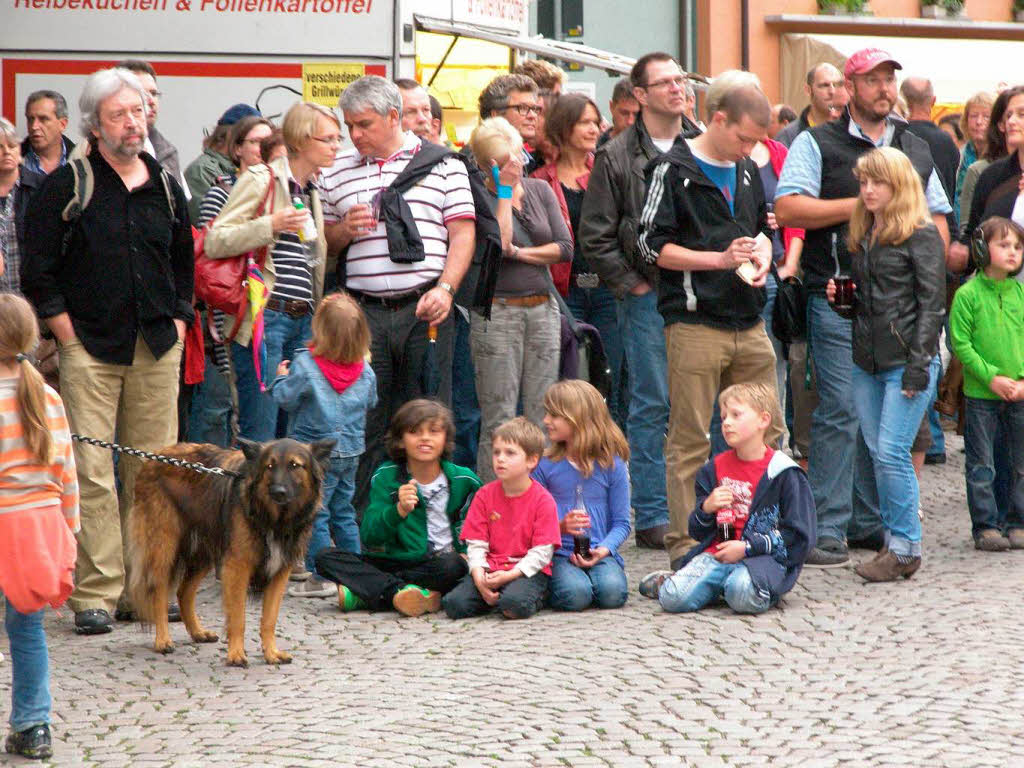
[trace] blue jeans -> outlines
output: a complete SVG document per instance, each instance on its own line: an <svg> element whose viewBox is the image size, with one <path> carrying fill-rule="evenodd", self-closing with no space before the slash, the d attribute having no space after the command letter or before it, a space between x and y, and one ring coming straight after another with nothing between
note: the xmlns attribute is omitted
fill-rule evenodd
<svg viewBox="0 0 1024 768"><path fill-rule="evenodd" d="M231 348L232 359L235 370L239 412L239 433L241 437L258 442L264 442L274 439L276 434L278 408L269 392L261 392L256 375L252 348L232 341ZM292 359L295 349L304 347L311 338L311 314L298 318L268 309L264 311L264 338L266 345L266 363L262 370L263 383L268 386L274 379L278 365L284 359Z"/></svg>
<svg viewBox="0 0 1024 768"><path fill-rule="evenodd" d="M454 449L452 460L455 464L475 470L476 466L481 422L481 415L475 385L475 371L471 352L470 337L470 322L456 309L452 309L455 316L455 333L453 345L452 404L456 432Z"/></svg>
<svg viewBox="0 0 1024 768"><path fill-rule="evenodd" d="M812 418L808 475L817 511L819 542L825 537L842 541L867 537L881 527L871 458L858 435L857 416L853 406L852 381L853 370L851 322L834 313L823 294L809 296L808 307L810 364L814 365L819 401Z"/></svg>
<svg viewBox="0 0 1024 768"><path fill-rule="evenodd" d="M341 551L357 554L361 553L359 530L352 501L359 456L351 457L332 457L323 482L323 502L314 519L311 537L306 551L305 562L306 571L316 574L315 556L333 545Z"/></svg>
<svg viewBox="0 0 1024 768"><path fill-rule="evenodd" d="M927 409L927 413L929 424L929 429L932 440L932 446L927 450L927 455L945 455L945 444L944 433L941 426L940 417L939 413L933 407L938 394L938 388L942 375L941 366L939 376L931 393L931 397Z"/></svg>
<svg viewBox="0 0 1024 768"><path fill-rule="evenodd" d="M659 602L664 610L672 613L696 611L723 597L730 608L739 613L754 614L766 612L772 605L772 601L759 594L752 583L748 570L742 562L730 564L720 563L709 553L702 553L689 562L686 566L664 581L659 590Z"/></svg>
<svg viewBox="0 0 1024 768"><path fill-rule="evenodd" d="M657 292L652 290L641 296L626 295L618 306L623 338L630 339L624 347L628 373L629 399L627 430L630 453L631 502L635 512L637 530L644 530L668 523L668 508L666 491L665 438L669 414L668 374L663 319L657 309Z"/></svg>
<svg viewBox="0 0 1024 768"><path fill-rule="evenodd" d="M873 463L881 517L886 530L889 550L898 555L921 556L921 527L918 513L919 501L919 488L910 456L910 448L919 429L941 366L936 356L929 366L929 385L909 399L901 391L904 365L872 374L856 366L853 370L853 400L860 422L863 438Z"/></svg>
<svg viewBox="0 0 1024 768"><path fill-rule="evenodd" d="M205 361L204 379L193 388L188 433L189 441L197 443L210 443L222 447L228 447L232 441L231 430L232 405L231 398L230 383L211 358L207 357Z"/></svg>
<svg viewBox="0 0 1024 768"><path fill-rule="evenodd" d="M552 573L549 589L549 604L554 610L581 611L593 605L599 608L619 608L625 604L628 594L627 579L623 567L612 557L605 557L594 566L588 569L582 569L570 563L568 558L556 555L552 562Z"/></svg>
<svg viewBox="0 0 1024 768"><path fill-rule="evenodd" d="M5 628L9 639L12 669L12 706L10 724L13 731L22 731L34 726L50 722L51 698L49 686L48 652L43 622L44 610L29 614L19 613L10 601L6 599Z"/></svg>
<svg viewBox="0 0 1024 768"><path fill-rule="evenodd" d="M611 374L611 389L608 399L609 410L615 422L625 430L629 428L627 423L629 406L623 378L624 353L623 332L618 317L617 302L612 293L603 284L593 288L581 288L572 281L566 303L576 320L593 325L599 332Z"/></svg>
<svg viewBox="0 0 1024 768"><path fill-rule="evenodd" d="M1009 505L1005 518L1006 529L1024 528L1024 402L1009 402L977 398L966 398L966 420L964 437L966 454L965 468L968 504L972 522L972 534L977 537L984 529L1003 529L994 484L996 477L996 445L999 453L1008 454L1011 463Z"/></svg>

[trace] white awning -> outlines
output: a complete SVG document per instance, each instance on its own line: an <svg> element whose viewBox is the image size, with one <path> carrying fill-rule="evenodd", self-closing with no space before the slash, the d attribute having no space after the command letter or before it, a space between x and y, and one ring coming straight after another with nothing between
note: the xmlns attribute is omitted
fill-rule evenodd
<svg viewBox="0 0 1024 768"><path fill-rule="evenodd" d="M467 23L416 15L414 19L417 30L472 38L499 44L548 58L565 61L604 71L611 74L628 75L636 59L575 43L547 39L542 36L529 37ZM700 75L690 74L689 77L698 83L706 83L707 79Z"/></svg>

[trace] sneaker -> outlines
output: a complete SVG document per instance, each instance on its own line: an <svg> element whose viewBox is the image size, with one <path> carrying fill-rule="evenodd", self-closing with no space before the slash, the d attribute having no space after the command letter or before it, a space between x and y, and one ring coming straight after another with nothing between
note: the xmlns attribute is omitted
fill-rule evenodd
<svg viewBox="0 0 1024 768"><path fill-rule="evenodd" d="M639 593L643 596L652 599L658 599L661 585L675 572L667 570L658 570L647 574L641 579L638 589Z"/></svg>
<svg viewBox="0 0 1024 768"><path fill-rule="evenodd" d="M398 612L406 616L415 617L427 613L440 611L441 605L441 596L439 592L425 589L415 585L408 585L397 591L392 600L393 606Z"/></svg>
<svg viewBox="0 0 1024 768"><path fill-rule="evenodd" d="M350 612L367 608L367 604L344 585L338 585L338 601L339 607L342 612Z"/></svg>
<svg viewBox="0 0 1024 768"><path fill-rule="evenodd" d="M291 581L302 582L310 578L311 574L308 570L306 570L302 561L298 561L293 566L289 578Z"/></svg>
<svg viewBox="0 0 1024 768"><path fill-rule="evenodd" d="M1009 530L1007 534L1011 549L1024 549L1024 529L1013 528Z"/></svg>
<svg viewBox="0 0 1024 768"><path fill-rule="evenodd" d="M849 552L846 544L833 538L822 537L808 555L805 561L805 565L813 567L828 568L845 566L849 561Z"/></svg>
<svg viewBox="0 0 1024 768"><path fill-rule="evenodd" d="M998 529L983 529L975 538L975 548L982 551L995 552L1008 551L1011 547L1011 541L998 530Z"/></svg>
<svg viewBox="0 0 1024 768"><path fill-rule="evenodd" d="M5 751L11 754L17 754L30 759L45 759L52 756L52 742L48 724L40 724L18 732L12 731L7 737L5 744Z"/></svg>
<svg viewBox="0 0 1024 768"><path fill-rule="evenodd" d="M336 588L334 584L315 576L311 576L307 580L298 584L289 587L287 591L289 595L296 597L318 597L320 598L329 597L335 594Z"/></svg>

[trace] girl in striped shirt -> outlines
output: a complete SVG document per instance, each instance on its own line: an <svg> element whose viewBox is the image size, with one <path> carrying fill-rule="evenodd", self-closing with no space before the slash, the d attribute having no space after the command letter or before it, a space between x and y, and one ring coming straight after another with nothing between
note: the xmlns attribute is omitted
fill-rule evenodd
<svg viewBox="0 0 1024 768"><path fill-rule="evenodd" d="M5 742L6 751L37 759L51 756L49 668L42 609L47 605L57 608L72 592L77 545L73 533L79 529L79 494L69 428L61 399L44 381L26 355L38 344L38 328L33 310L25 299L13 294L0 294L0 587L6 599L5 627L9 638L13 672L11 730Z"/></svg>

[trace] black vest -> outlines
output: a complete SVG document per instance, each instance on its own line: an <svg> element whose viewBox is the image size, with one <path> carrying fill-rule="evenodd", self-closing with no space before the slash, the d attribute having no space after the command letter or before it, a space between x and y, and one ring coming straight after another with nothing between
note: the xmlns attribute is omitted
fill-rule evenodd
<svg viewBox="0 0 1024 768"><path fill-rule="evenodd" d="M827 200L859 196L859 183L853 174L854 165L861 155L876 148L871 141L849 134L850 116L847 110L838 120L810 128L809 132L819 147L822 160L820 199ZM850 274L851 262L846 243L848 222L819 229L807 229L801 263L805 276L805 283L810 290L823 291L828 279L839 274ZM934 166L927 142L907 131L907 123L897 121L891 146L901 150L909 157L926 190Z"/></svg>

